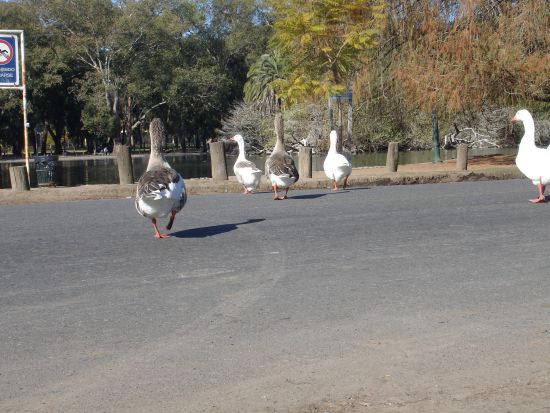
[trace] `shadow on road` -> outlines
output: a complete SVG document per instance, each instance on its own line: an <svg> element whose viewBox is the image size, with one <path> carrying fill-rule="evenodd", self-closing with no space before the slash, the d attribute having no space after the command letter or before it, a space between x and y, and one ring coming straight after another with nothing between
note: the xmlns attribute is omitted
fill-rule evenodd
<svg viewBox="0 0 550 413"><path fill-rule="evenodd" d="M247 221L236 223L210 226L195 228L176 232L169 235L178 238L202 238L216 235L232 231L238 228L239 225L243 225L265 221L264 217L260 219L248 219Z"/></svg>
<svg viewBox="0 0 550 413"><path fill-rule="evenodd" d="M322 197L328 194L324 193L320 193L322 194L316 194L298 195L289 197L289 199L314 199Z"/></svg>
<svg viewBox="0 0 550 413"><path fill-rule="evenodd" d="M367 190L371 188L369 187L350 187L346 188L346 191L352 191L363 190Z"/></svg>

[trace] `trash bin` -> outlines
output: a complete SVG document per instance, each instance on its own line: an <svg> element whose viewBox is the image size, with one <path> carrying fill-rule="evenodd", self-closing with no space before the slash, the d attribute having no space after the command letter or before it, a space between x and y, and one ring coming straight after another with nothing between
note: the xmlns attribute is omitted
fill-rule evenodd
<svg viewBox="0 0 550 413"><path fill-rule="evenodd" d="M35 156L34 159L36 174L37 182L39 186L55 186L58 172L58 155L43 155L41 156Z"/></svg>

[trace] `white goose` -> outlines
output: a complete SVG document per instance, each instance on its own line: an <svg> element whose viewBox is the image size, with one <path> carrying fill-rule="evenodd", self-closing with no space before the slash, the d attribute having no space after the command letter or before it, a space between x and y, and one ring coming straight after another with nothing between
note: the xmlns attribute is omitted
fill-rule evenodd
<svg viewBox="0 0 550 413"><path fill-rule="evenodd" d="M253 162L246 159L246 155L244 141L243 137L238 134L229 139L237 142L239 149L239 155L234 165L233 170L238 182L242 184L243 188L243 194L248 194L259 187L262 173Z"/></svg>
<svg viewBox="0 0 550 413"><path fill-rule="evenodd" d="M537 186L539 195L538 198L530 199L532 203L542 203L547 201L544 194L546 185L550 183L550 147L546 149L538 148L535 144L535 139L534 134L535 130L533 118L527 110L523 109L518 111L512 119L512 123L519 121L523 121L524 131L524 135L521 140L516 158L516 164L519 170Z"/></svg>
<svg viewBox="0 0 550 413"><path fill-rule="evenodd" d="M337 143L338 137L336 131L332 130L330 133L330 147L323 165L324 171L327 177L333 181L333 191L338 191L338 185L343 182L343 189L347 188L347 182L352 170L352 166L348 159L343 155L337 152Z"/></svg>
<svg viewBox="0 0 550 413"><path fill-rule="evenodd" d="M280 200L287 199L290 186L297 182L299 178L299 174L293 159L286 151L284 145L284 139L281 133L277 135L277 142L271 155L267 159L265 163L265 174L271 183L275 194L274 200ZM282 197L277 193L278 188L285 189L285 195Z"/></svg>
<svg viewBox="0 0 550 413"><path fill-rule="evenodd" d="M165 130L162 121L156 117L150 124L149 130L151 141L151 153L146 171L141 177L138 182L135 200L135 206L139 214L143 216L151 219L154 229L154 234L155 238L167 238L171 235L160 233L157 224L157 218L162 218L170 215L170 219L166 228L170 230L173 224L176 214L182 209L186 202L187 198L186 190L184 180L180 174L170 167L163 154L162 150L165 137Z"/></svg>

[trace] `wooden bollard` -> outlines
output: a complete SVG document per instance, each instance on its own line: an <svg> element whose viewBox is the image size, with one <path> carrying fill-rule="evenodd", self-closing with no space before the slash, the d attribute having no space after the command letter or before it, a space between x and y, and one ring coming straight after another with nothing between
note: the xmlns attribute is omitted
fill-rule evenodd
<svg viewBox="0 0 550 413"><path fill-rule="evenodd" d="M14 166L9 168L10 178L12 190L19 191L26 191L30 190L28 175L27 171L26 166Z"/></svg>
<svg viewBox="0 0 550 413"><path fill-rule="evenodd" d="M461 144L457 146L457 151L456 170L458 171L462 171L467 170L468 160L468 145L466 144Z"/></svg>
<svg viewBox="0 0 550 413"><path fill-rule="evenodd" d="M301 178L312 178L312 147L300 147L299 150L298 156L299 170L299 174Z"/></svg>
<svg viewBox="0 0 550 413"><path fill-rule="evenodd" d="M115 150L118 169L119 177L119 182L122 186L122 184L134 184L134 179L132 161L130 147L127 145L115 144Z"/></svg>
<svg viewBox="0 0 550 413"><path fill-rule="evenodd" d="M398 158L399 154L398 149L398 143L396 142L390 142L388 146L387 156L386 163L386 168L388 172L397 172L398 164Z"/></svg>
<svg viewBox="0 0 550 413"><path fill-rule="evenodd" d="M209 144L211 161L212 177L215 180L227 180L228 178L226 165L225 152L224 142L222 140L217 142L210 142Z"/></svg>

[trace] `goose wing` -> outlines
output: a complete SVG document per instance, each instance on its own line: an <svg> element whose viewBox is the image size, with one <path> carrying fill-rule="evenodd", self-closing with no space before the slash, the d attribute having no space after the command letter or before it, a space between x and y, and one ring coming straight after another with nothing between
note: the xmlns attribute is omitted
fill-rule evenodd
<svg viewBox="0 0 550 413"><path fill-rule="evenodd" d="M156 168L146 171L141 177L138 182L135 203L140 214L139 201L145 199L156 201L164 199L169 200L173 202L173 208L177 211L181 210L185 204L187 199L184 180L178 172L171 168L166 168Z"/></svg>
<svg viewBox="0 0 550 413"><path fill-rule="evenodd" d="M242 160L235 163L235 168L241 169L250 168L251 170L251 172L261 172L254 163L248 160Z"/></svg>
<svg viewBox="0 0 550 413"><path fill-rule="evenodd" d="M273 174L279 176L287 176L295 178L295 182L297 182L299 178L299 174L294 162L293 158L289 155L285 153L273 153L266 161L266 175Z"/></svg>

